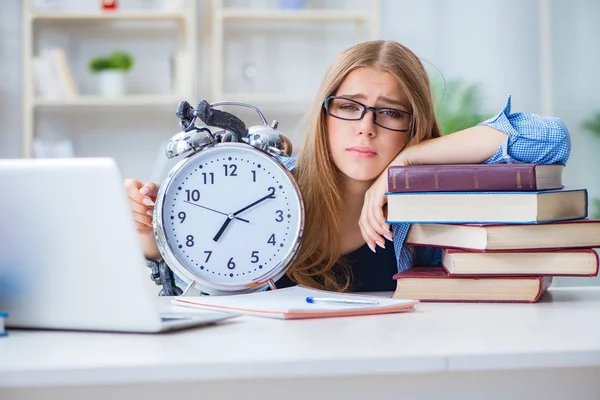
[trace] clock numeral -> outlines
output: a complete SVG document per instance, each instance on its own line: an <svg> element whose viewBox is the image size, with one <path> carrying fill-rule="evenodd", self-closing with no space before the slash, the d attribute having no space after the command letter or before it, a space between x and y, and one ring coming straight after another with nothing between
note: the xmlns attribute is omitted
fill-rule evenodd
<svg viewBox="0 0 600 400"><path fill-rule="evenodd" d="M227 268L231 270L235 269L235 265L236 266L234 262L233 263L233 258L234 257L230 258L227 264Z"/></svg>
<svg viewBox="0 0 600 400"><path fill-rule="evenodd" d="M178 218L180 219L180 223L183 223L186 218L186 213L182 211L178 213Z"/></svg>
<svg viewBox="0 0 600 400"><path fill-rule="evenodd" d="M268 243L274 245L276 244L275 235L276 234L272 234L269 238L267 242Z"/></svg>
<svg viewBox="0 0 600 400"><path fill-rule="evenodd" d="M208 184L214 184L214 174L213 172L207 173L203 172L202 174L203 178L203 182L205 185Z"/></svg>
<svg viewBox="0 0 600 400"><path fill-rule="evenodd" d="M275 192L275 188L273 187L269 187L268 189L270 197L272 198L276 197L274 196Z"/></svg>
<svg viewBox="0 0 600 400"><path fill-rule="evenodd" d="M200 197L200 191L198 190L185 190L186 194L186 198L188 202L192 201L196 202L199 201Z"/></svg>
<svg viewBox="0 0 600 400"><path fill-rule="evenodd" d="M277 217L275 219L276 222L282 222L284 219L283 215L283 211L281 210L276 210Z"/></svg>
<svg viewBox="0 0 600 400"><path fill-rule="evenodd" d="M236 164L232 164L228 165L227 164L223 164L224 169L225 173L225 176L237 176L236 170L237 172L237 166Z"/></svg>
<svg viewBox="0 0 600 400"><path fill-rule="evenodd" d="M206 253L207 255L205 262L207 263L209 260L212 254L212 251L204 251L205 255Z"/></svg>
<svg viewBox="0 0 600 400"><path fill-rule="evenodd" d="M193 247L194 245L194 237L191 235L187 235L186 238L186 246L189 247Z"/></svg>
<svg viewBox="0 0 600 400"><path fill-rule="evenodd" d="M259 255L258 257L259 251L252 251L251 259L251 263L258 263L259 261Z"/></svg>
<svg viewBox="0 0 600 400"><path fill-rule="evenodd" d="M251 170L253 182L256 182L256 176L257 178L256 170Z"/></svg>

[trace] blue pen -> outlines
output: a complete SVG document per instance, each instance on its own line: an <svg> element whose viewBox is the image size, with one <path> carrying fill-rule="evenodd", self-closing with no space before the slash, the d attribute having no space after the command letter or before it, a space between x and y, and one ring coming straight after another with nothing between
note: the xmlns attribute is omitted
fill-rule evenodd
<svg viewBox="0 0 600 400"><path fill-rule="evenodd" d="M376 300L360 299L336 298L314 297L307 297L306 302L313 304L336 304L359 305L375 305L380 303Z"/></svg>

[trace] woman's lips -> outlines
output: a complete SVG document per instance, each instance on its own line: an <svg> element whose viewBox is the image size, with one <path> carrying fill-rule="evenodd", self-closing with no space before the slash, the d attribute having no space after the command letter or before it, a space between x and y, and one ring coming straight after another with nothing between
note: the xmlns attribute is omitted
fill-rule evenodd
<svg viewBox="0 0 600 400"><path fill-rule="evenodd" d="M356 147L352 147L347 149L347 152L348 151L354 155L360 157L369 158L374 157L378 154L372 149L367 147L358 146Z"/></svg>

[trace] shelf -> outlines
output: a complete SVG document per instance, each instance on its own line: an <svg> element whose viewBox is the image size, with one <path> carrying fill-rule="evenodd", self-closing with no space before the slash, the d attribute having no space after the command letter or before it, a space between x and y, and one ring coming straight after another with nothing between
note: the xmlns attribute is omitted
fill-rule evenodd
<svg viewBox="0 0 600 400"><path fill-rule="evenodd" d="M215 101L236 101L249 103L255 105L267 105L271 106L278 105L283 105L285 106L294 105L308 106L314 99L308 96L300 96L280 94L250 93L223 93L222 98L220 99L215 99Z"/></svg>
<svg viewBox="0 0 600 400"><path fill-rule="evenodd" d="M106 106L110 107L133 106L167 106L172 107L174 111L176 107L183 97L167 95L131 95L125 97L113 99L96 96L83 96L70 100L61 100L35 99L33 103L34 107L47 108L84 107L93 107Z"/></svg>
<svg viewBox="0 0 600 400"><path fill-rule="evenodd" d="M72 21L76 22L89 21L103 21L118 20L141 21L179 20L185 19L188 15L183 11L173 11L138 11L86 12L73 12L51 11L37 11L30 14L32 21Z"/></svg>
<svg viewBox="0 0 600 400"><path fill-rule="evenodd" d="M260 10L238 9L229 8L231 9L224 9L219 12L223 20L252 21L267 21L290 22L294 21L301 22L341 22L345 21L352 22L368 22L371 17L367 11L321 10L302 10L298 11L294 10Z"/></svg>

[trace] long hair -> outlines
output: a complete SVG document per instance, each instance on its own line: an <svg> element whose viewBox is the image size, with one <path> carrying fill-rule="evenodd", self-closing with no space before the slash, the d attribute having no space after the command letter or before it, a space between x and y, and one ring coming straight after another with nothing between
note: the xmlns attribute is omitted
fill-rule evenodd
<svg viewBox="0 0 600 400"><path fill-rule="evenodd" d="M440 136L440 130L435 117L434 108L428 75L420 61L412 51L396 42L377 40L358 44L344 51L334 60L322 81L315 100L307 116L307 135L305 144L299 156L296 176L305 204L305 226L301 245L298 254L287 273L291 279L300 284L315 288L339 291L348 291L351 284L351 276L348 269L333 269L341 258L341 231L340 224L342 205L342 198L340 172L334 164L330 154L325 113L322 106L325 99L336 93L346 76L356 68L367 67L390 73L396 77L405 93L412 117L407 144L412 145L428 139Z"/></svg>

